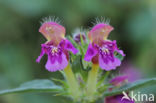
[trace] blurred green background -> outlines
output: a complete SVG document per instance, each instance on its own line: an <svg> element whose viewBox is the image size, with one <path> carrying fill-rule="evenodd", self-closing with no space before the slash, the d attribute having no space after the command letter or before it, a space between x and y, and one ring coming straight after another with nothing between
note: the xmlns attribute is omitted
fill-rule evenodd
<svg viewBox="0 0 156 103"><path fill-rule="evenodd" d="M35 79L49 78L53 77L58 78L62 78L61 74L57 72L51 73L44 69L44 65L46 62L46 55L43 59L39 65L35 61L37 57L40 53L40 44L45 42L45 39L38 31L40 24L41 19L48 16L54 16L58 17L62 20L62 24L66 27L68 35L71 35L75 28L80 27L89 28L94 25L90 22L94 22L95 18L103 16L110 19L110 23L115 29L111 33L109 39L116 39L118 44L125 52L126 56L121 67L126 64L131 65L135 68L139 70L144 78L148 77L147 78L156 76L156 24L156 0L0 0L0 90L15 87L24 82ZM50 94L40 93L28 93L24 94L14 94L0 97L0 103L70 103L65 101L63 97L55 97Z"/></svg>

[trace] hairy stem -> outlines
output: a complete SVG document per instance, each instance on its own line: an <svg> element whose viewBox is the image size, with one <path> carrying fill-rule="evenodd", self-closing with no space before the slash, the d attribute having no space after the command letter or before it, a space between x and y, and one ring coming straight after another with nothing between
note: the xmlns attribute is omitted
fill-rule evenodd
<svg viewBox="0 0 156 103"><path fill-rule="evenodd" d="M65 73L65 77L68 83L69 87L69 91L74 98L74 99L78 99L79 95L80 97L79 85L77 81L71 68L69 64L64 70Z"/></svg>
<svg viewBox="0 0 156 103"><path fill-rule="evenodd" d="M92 64L92 68L89 72L87 84L87 96L91 98L93 98L94 93L96 92L96 88L97 78L99 65L95 64Z"/></svg>

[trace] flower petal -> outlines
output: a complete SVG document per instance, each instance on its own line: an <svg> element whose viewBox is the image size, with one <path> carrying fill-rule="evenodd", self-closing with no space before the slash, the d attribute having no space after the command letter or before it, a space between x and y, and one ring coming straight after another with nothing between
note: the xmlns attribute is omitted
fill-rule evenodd
<svg viewBox="0 0 156 103"><path fill-rule="evenodd" d="M122 51L124 50L119 50L118 46L117 48L116 40L112 40L114 41L112 42L114 45L115 51L116 51L123 56L125 56L124 52Z"/></svg>
<svg viewBox="0 0 156 103"><path fill-rule="evenodd" d="M91 42L93 42L97 44L99 44L99 40L106 40L110 32L114 29L111 25L103 23L99 23L95 25L89 33L88 36Z"/></svg>
<svg viewBox="0 0 156 103"><path fill-rule="evenodd" d="M37 59L36 60L36 61L38 64L45 53L45 51L43 47L42 46L41 52Z"/></svg>
<svg viewBox="0 0 156 103"><path fill-rule="evenodd" d="M125 56L124 52L121 50L117 49L115 50L123 56Z"/></svg>
<svg viewBox="0 0 156 103"><path fill-rule="evenodd" d="M69 40L66 39L65 41L65 45L64 48L68 50L69 51L70 51L74 54L76 54L78 51Z"/></svg>
<svg viewBox="0 0 156 103"><path fill-rule="evenodd" d="M92 61L90 60L98 53L97 49L92 46L92 44L89 44L87 51L85 55L84 60L88 61Z"/></svg>
<svg viewBox="0 0 156 103"><path fill-rule="evenodd" d="M128 80L128 76L126 75L122 75L118 76L112 79L110 82L112 85L117 86L127 80Z"/></svg>
<svg viewBox="0 0 156 103"><path fill-rule="evenodd" d="M47 62L45 66L48 71L53 72L57 71L62 70L67 67L68 63L68 61L65 54L63 53L60 54L62 55L55 57L57 56L53 57L48 56L48 58ZM54 61L53 62L51 61L51 57ZM55 59L56 60L54 60L54 59Z"/></svg>
<svg viewBox="0 0 156 103"><path fill-rule="evenodd" d="M57 45L64 37L65 35L65 28L61 25L55 22L51 21L48 22L46 22L42 24L39 30L39 32L41 32L45 38L49 41L51 41L51 40L56 42Z"/></svg>
<svg viewBox="0 0 156 103"><path fill-rule="evenodd" d="M117 66L120 66L121 62L118 58L114 58L114 60L113 61L109 60L107 63L105 62L104 61L101 54L99 56L99 64L101 68L107 71L114 69L116 69Z"/></svg>

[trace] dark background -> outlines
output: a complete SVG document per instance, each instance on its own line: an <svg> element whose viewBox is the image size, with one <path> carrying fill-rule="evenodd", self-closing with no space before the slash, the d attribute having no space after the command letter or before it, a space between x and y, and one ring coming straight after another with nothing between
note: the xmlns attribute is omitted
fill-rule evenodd
<svg viewBox="0 0 156 103"><path fill-rule="evenodd" d="M44 69L44 65L46 62L46 55L42 60L40 64L37 64L35 61L40 52L40 44L45 42L45 39L38 31L40 24L41 19L48 16L54 16L58 17L62 20L62 24L66 27L67 31L67 35L71 35L75 28L79 27L88 28L92 27L94 25L90 22L94 22L95 18L103 16L110 19L110 23L115 29L111 33L109 39L116 40L121 49L123 49L126 54L126 56L121 67L126 69L127 65L138 70L142 75L143 78L148 78L156 76L156 38L156 0L0 0L0 90L15 87L24 82L35 79L49 78L53 77L57 78L61 78L61 74L59 72L51 73ZM24 94L15 94L4 96L0 96L0 103L66 103L62 97L55 97L51 94L35 93L28 93Z"/></svg>

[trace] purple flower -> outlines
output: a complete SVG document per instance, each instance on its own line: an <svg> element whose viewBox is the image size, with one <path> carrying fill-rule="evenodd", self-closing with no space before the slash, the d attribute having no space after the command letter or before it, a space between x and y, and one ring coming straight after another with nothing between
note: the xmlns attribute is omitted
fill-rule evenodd
<svg viewBox="0 0 156 103"><path fill-rule="evenodd" d="M86 42L86 38L85 34L78 33L80 34L75 34L74 39L74 41L80 45L81 45L81 35L83 40L85 42Z"/></svg>
<svg viewBox="0 0 156 103"><path fill-rule="evenodd" d="M122 100L122 97L125 95L121 94L118 94L118 95L106 97L105 99L105 103L136 103L134 101L125 99ZM118 76L112 79L110 82L113 86L118 87L125 85L124 84L124 82L125 84L128 79L128 76L126 75L120 75L122 76ZM109 88L109 91L111 91L115 88ZM128 91L127 94L128 96Z"/></svg>
<svg viewBox="0 0 156 103"><path fill-rule="evenodd" d="M110 81L111 84L116 87L120 87L124 85L125 83L132 82L136 81L136 80L141 78L141 73L129 63L125 63L127 64L124 64L121 71L123 75L117 76L111 80ZM125 95L122 94L118 94L120 95L110 96L105 98L105 103L134 103L136 102L132 101L124 99L122 101L122 97ZM109 91L111 91L115 88L109 88ZM127 93L128 95L128 92Z"/></svg>
<svg viewBox="0 0 156 103"><path fill-rule="evenodd" d="M120 69L122 75L117 76L114 78L110 80L110 83L114 86L121 86L125 84L123 83L127 83L130 82L131 83L141 78L142 76L141 72L136 69L138 68L134 68L133 65L129 64L131 63L127 63L125 64L121 67L121 71Z"/></svg>
<svg viewBox="0 0 156 103"><path fill-rule="evenodd" d="M114 78L110 81L111 84L115 86L121 86L122 84L128 80L128 76L126 75L120 75L122 76L118 76Z"/></svg>
<svg viewBox="0 0 156 103"><path fill-rule="evenodd" d="M133 82L137 80L142 78L142 74L140 70L139 72L139 69L133 66L129 61L124 61L126 62L122 64L124 65L122 65L120 70L122 74L126 75L128 77L128 81L131 82Z"/></svg>
<svg viewBox="0 0 156 103"><path fill-rule="evenodd" d="M48 58L47 62L45 66L48 71L53 72L60 70L62 70L67 67L68 63L69 57L68 51L70 51L74 54L75 54L79 51L75 48L74 47L71 42L66 39L65 40L64 34L65 36L65 31L64 27L54 22L46 22L41 26L39 31L46 37L48 41L46 43L42 44L41 43L42 50L41 48L41 52L36 61L36 62L40 62L41 59L44 54L47 54Z"/></svg>
<svg viewBox="0 0 156 103"><path fill-rule="evenodd" d="M113 41L107 40L107 37L109 34L113 29L113 27L107 24L103 23L98 23L100 24L95 25L89 33L88 36L90 40L90 44L89 45L86 53L85 56L84 60L89 61L87 62L91 61L95 64L99 64L99 66L103 69L107 71L114 69L118 66L120 66L121 62L116 56L115 58L114 52L117 52L123 56L125 56L125 55L122 50L119 50L118 48L115 40Z"/></svg>

